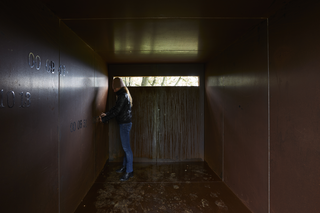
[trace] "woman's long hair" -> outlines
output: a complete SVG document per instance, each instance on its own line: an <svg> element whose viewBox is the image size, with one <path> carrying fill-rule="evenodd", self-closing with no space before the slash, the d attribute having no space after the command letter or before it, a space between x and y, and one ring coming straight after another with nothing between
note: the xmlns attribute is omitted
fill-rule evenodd
<svg viewBox="0 0 320 213"><path fill-rule="evenodd" d="M128 88L126 87L122 87L125 88L126 91L129 97L130 101L131 108L133 105L133 100Z"/></svg>

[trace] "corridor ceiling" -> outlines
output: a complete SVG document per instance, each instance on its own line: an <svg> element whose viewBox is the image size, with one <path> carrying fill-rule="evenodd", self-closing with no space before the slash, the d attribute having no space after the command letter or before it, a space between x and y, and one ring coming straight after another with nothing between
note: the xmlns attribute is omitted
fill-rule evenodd
<svg viewBox="0 0 320 213"><path fill-rule="evenodd" d="M170 0L80 0L76 1L60 0L40 0L57 16L108 63L200 63L205 62L222 52L226 48L261 22L266 23L267 18L291 0Z"/></svg>

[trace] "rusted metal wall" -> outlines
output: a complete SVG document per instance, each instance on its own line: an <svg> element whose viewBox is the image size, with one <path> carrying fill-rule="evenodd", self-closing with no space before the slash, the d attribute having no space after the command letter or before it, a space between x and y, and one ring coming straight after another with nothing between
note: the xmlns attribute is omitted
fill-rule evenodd
<svg viewBox="0 0 320 213"><path fill-rule="evenodd" d="M159 88L157 97L158 101L158 118L157 123L158 128L157 137L158 137L157 144L157 159L191 160L203 160L202 150L200 148L203 141L200 140L202 131L201 126L201 116L199 91L200 91L199 87L189 88L178 88Z"/></svg>
<svg viewBox="0 0 320 213"><path fill-rule="evenodd" d="M99 56L95 55L94 60L94 82L95 80L94 86L95 90L93 100L91 104L92 108L92 114L93 118L95 118L105 111L107 102L108 92L108 74L106 66ZM94 156L95 154L95 178L99 175L105 164L105 163L109 158L109 136L108 127L92 120L94 127L93 138L95 149Z"/></svg>
<svg viewBox="0 0 320 213"><path fill-rule="evenodd" d="M66 76L60 76L60 155L61 204L61 212L72 212L89 188L95 179L94 152L94 144L92 140L93 129L92 108L91 104L94 100L94 77L93 54L88 50L86 45L70 30L61 22L60 27L61 44L60 59L60 65L66 65L67 71Z"/></svg>
<svg viewBox="0 0 320 213"><path fill-rule="evenodd" d="M320 87L319 83L320 75L320 62L319 58L320 52L319 40L320 36L319 24L320 16L318 9L320 5L318 1L294 1L270 19L270 68L271 120L271 212L275 213L304 212L310 212L315 213L320 211L320 205L319 201L320 195L320 147L319 110L320 102L319 98L320 92Z"/></svg>
<svg viewBox="0 0 320 213"><path fill-rule="evenodd" d="M313 1L293 1L268 20L269 26L262 24L254 29L251 34L241 39L218 57L208 63L206 75L206 115L210 116L205 123L205 159L218 174L222 173L222 177L228 185L245 204L254 212L288 213L293 212L319 212L320 207L318 199L320 195L319 189L320 163L320 154L318 119L317 114L319 103L317 97L320 90L318 80L320 64L317 58L320 50L318 39L320 35L320 30L316 27L320 18L317 10L320 4Z"/></svg>
<svg viewBox="0 0 320 213"><path fill-rule="evenodd" d="M0 212L73 212L91 186L108 157L108 145L107 130L105 126L93 122L95 116L100 114L105 108L107 95L107 69L99 57L62 23L46 8L35 2L19 2L1 1L0 8L1 26L0 41L1 45L0 54L1 58L0 69L1 76L0 80L1 154L0 203ZM60 64L62 69L59 71Z"/></svg>
<svg viewBox="0 0 320 213"><path fill-rule="evenodd" d="M1 58L0 69L0 130L1 134L0 145L0 212L58 212L58 157L58 89L59 81L57 74L53 75L45 70L46 59L59 62L58 35L58 20L44 15L42 20L36 19L32 12L32 3L25 5L24 11L18 7L14 8L12 4L2 1L0 8L1 25L0 42L0 54ZM49 24L50 28L41 22L45 20ZM20 17L19 12L24 15ZM46 35L51 32L51 36Z"/></svg>
<svg viewBox="0 0 320 213"><path fill-rule="evenodd" d="M134 75L138 76L169 75L197 75L200 79L200 87L194 88L154 88L150 87L144 88L137 88L131 87L130 91L133 98L133 126L131 132L131 144L135 160L138 161L172 161L195 160L203 160L203 87L203 74L204 68L202 64L194 64L190 65L184 64L147 64L143 65L135 64L136 65L129 64L125 65L109 65L110 79L114 76L130 76ZM109 124L110 140L110 160L115 161L122 160L122 152L118 126L115 120L111 120ZM115 95L112 90L109 95L109 109L115 104Z"/></svg>
<svg viewBox="0 0 320 213"><path fill-rule="evenodd" d="M205 139L205 149L204 154L205 160L220 178L223 179L223 168L224 140L224 118L223 95L223 86L219 84L223 79L223 77L218 77L223 75L223 72L218 69L214 69L213 63L208 63L206 67L206 83L205 114Z"/></svg>
<svg viewBox="0 0 320 213"><path fill-rule="evenodd" d="M186 87L130 87L130 92L134 101L133 110L133 124L131 132L131 146L135 160L144 161L177 161L192 160L196 161L203 160L200 149L201 140L200 139L201 134L200 123L201 119L200 114L200 108L199 87L190 88ZM116 129L111 140L117 142L114 146L114 155L117 159L122 156L121 145L118 129Z"/></svg>
<svg viewBox="0 0 320 213"><path fill-rule="evenodd" d="M200 107L199 88L175 87L171 87L163 88L159 87L155 88L143 88L130 88L131 94L135 101L133 118L134 122L132 131L133 147L134 156L138 158L148 157L153 159L162 160L175 160L179 161L184 160L201 160L200 143ZM149 150L143 148L149 147Z"/></svg>
<svg viewBox="0 0 320 213"><path fill-rule="evenodd" d="M268 80L267 57L267 24L265 20L264 22L255 28L252 32L224 51L220 56L213 59L208 63L206 71L206 108L205 115L206 119L205 138L205 160L216 173L222 176L223 180L248 207L255 213L266 213L268 210Z"/></svg>

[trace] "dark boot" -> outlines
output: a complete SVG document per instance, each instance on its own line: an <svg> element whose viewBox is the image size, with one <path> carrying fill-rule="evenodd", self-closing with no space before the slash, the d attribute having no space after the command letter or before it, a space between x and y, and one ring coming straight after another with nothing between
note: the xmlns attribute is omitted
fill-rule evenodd
<svg viewBox="0 0 320 213"><path fill-rule="evenodd" d="M124 166L123 166L119 169L115 171L118 173L122 173L126 171L126 167Z"/></svg>
<svg viewBox="0 0 320 213"><path fill-rule="evenodd" d="M125 173L120 179L120 181L125 181L129 179L131 177L133 177L133 172L129 172L131 173Z"/></svg>

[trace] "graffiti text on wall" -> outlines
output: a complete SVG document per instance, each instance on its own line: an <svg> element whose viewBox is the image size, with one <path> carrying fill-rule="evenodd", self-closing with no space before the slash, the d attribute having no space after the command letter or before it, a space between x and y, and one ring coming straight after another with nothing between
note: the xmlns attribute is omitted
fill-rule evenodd
<svg viewBox="0 0 320 213"><path fill-rule="evenodd" d="M38 70L42 69L41 68L41 58L39 55L33 56L35 55L31 52L30 51L28 58L28 63L30 67L31 68L35 68ZM56 69L55 64L55 62L48 59L46 61L45 68L48 73L54 74ZM68 72L65 65L60 65L58 69L59 74L62 76L66 76L66 75Z"/></svg>
<svg viewBox="0 0 320 213"><path fill-rule="evenodd" d="M70 123L70 132L75 132L77 130L81 130L79 129L86 128L87 126L87 120L85 119L83 120L79 120L76 122L74 122Z"/></svg>
<svg viewBox="0 0 320 213"><path fill-rule="evenodd" d="M5 103L8 108L12 108L15 106L16 100L16 96L14 91L9 91L5 93L3 89L1 89L0 92L0 108L5 108ZM21 92L20 94L19 92L20 98L20 103L19 107L23 108L27 108L31 106L31 93L29 92L23 93L25 92Z"/></svg>

